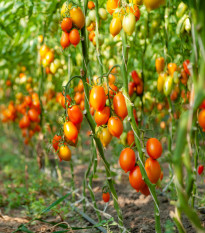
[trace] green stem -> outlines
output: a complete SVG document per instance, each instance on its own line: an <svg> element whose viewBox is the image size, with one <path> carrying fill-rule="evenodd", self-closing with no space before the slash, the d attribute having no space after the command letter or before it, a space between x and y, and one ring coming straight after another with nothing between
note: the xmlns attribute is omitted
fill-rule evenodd
<svg viewBox="0 0 205 233"><path fill-rule="evenodd" d="M69 163L71 171L71 180L72 194L72 200L74 203L75 199L75 191L74 193L75 189L75 187L74 174L73 163L71 160Z"/></svg>

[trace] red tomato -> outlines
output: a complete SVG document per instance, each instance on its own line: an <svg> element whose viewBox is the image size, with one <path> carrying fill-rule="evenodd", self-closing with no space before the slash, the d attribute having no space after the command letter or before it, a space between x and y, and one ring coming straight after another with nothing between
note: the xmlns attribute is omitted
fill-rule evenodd
<svg viewBox="0 0 205 233"><path fill-rule="evenodd" d="M134 146L135 144L134 132L131 130L129 132L128 130L127 137L127 143L130 147L131 145Z"/></svg>
<svg viewBox="0 0 205 233"><path fill-rule="evenodd" d="M119 161L120 165L120 166L125 172L126 173L131 170L134 169L136 160L135 156L135 152L131 149L130 148L126 148L124 149L123 149L120 155Z"/></svg>
<svg viewBox="0 0 205 233"><path fill-rule="evenodd" d="M138 190L142 189L145 185L145 183L143 179L142 180L142 175L140 169L140 167L139 166L135 166L134 169L131 170L129 176L129 181L132 187L138 191Z"/></svg>
<svg viewBox="0 0 205 233"><path fill-rule="evenodd" d="M155 138L150 138L147 142L146 148L147 150L148 155L152 158L154 159L158 159L161 156L162 152L162 146L159 140Z"/></svg>
<svg viewBox="0 0 205 233"><path fill-rule="evenodd" d="M134 82L129 82L128 87L128 92L130 97L133 95L135 87L136 87L136 83Z"/></svg>
<svg viewBox="0 0 205 233"><path fill-rule="evenodd" d="M199 114L198 117L198 122L201 128L204 129L205 129L205 109L202 109Z"/></svg>
<svg viewBox="0 0 205 233"><path fill-rule="evenodd" d="M140 80L141 80L137 72L135 70L131 72L131 74L132 78L136 85L139 85L140 84Z"/></svg>
<svg viewBox="0 0 205 233"><path fill-rule="evenodd" d="M119 93L115 95L113 99L113 104L115 113L123 120L124 120L124 118L128 115L127 108L126 104L125 99L122 93Z"/></svg>
<svg viewBox="0 0 205 233"><path fill-rule="evenodd" d="M53 147L55 150L56 151L57 151L59 143L62 138L61 136L56 134L53 138L52 143Z"/></svg>
<svg viewBox="0 0 205 233"><path fill-rule="evenodd" d="M24 115L19 122L19 127L22 128L28 128L30 125L30 120L28 116L29 115Z"/></svg>
<svg viewBox="0 0 205 233"><path fill-rule="evenodd" d="M144 195L146 196L150 195L150 192L148 187L147 184L141 189L140 188L140 192Z"/></svg>
<svg viewBox="0 0 205 233"><path fill-rule="evenodd" d="M28 116L31 121L38 122L39 120L39 115L37 111L35 110L37 109L31 108L33 109L29 109L28 114Z"/></svg>
<svg viewBox="0 0 205 233"><path fill-rule="evenodd" d="M68 108L68 116L71 122L72 122L76 125L82 122L83 120L83 115L81 109L76 105L75 105L70 108Z"/></svg>
<svg viewBox="0 0 205 233"><path fill-rule="evenodd" d="M201 109L205 109L205 99L204 99L200 106Z"/></svg>
<svg viewBox="0 0 205 233"><path fill-rule="evenodd" d="M104 193L102 194L102 198L105 203L109 202L110 198L110 196L109 192Z"/></svg>
<svg viewBox="0 0 205 233"><path fill-rule="evenodd" d="M190 61L188 59L184 61L183 64L184 69L187 74L190 75L190 71L188 67L190 63Z"/></svg>
<svg viewBox="0 0 205 233"><path fill-rule="evenodd" d="M160 177L161 172L161 168L160 165L157 160L151 159L153 158L148 158L145 163L145 169L147 173L147 175L150 181L154 184L156 184Z"/></svg>
<svg viewBox="0 0 205 233"><path fill-rule="evenodd" d="M72 22L71 18L64 18L62 22L61 23L61 27L64 32L68 32L72 27Z"/></svg>
<svg viewBox="0 0 205 233"><path fill-rule="evenodd" d="M198 174L201 175L203 173L204 167L203 165L199 165L198 168Z"/></svg>

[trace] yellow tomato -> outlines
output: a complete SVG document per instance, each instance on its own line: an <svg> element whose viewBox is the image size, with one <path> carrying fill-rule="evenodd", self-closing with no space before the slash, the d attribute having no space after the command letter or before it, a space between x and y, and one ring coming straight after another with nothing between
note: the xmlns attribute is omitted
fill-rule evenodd
<svg viewBox="0 0 205 233"><path fill-rule="evenodd" d="M160 93L163 89L164 83L166 78L166 74L165 73L161 73L158 78L157 83L157 88Z"/></svg>
<svg viewBox="0 0 205 233"><path fill-rule="evenodd" d="M78 8L75 7L71 9L70 12L70 16L72 20L72 23L76 25L78 29L82 29L84 27L85 23L85 17L81 9L81 8L78 7Z"/></svg>
<svg viewBox="0 0 205 233"><path fill-rule="evenodd" d="M154 9L158 8L165 3L165 0L145 0L143 1L145 6L146 6L148 12L149 11L150 11Z"/></svg>
<svg viewBox="0 0 205 233"><path fill-rule="evenodd" d="M120 18L113 18L110 24L110 32L113 37L114 37L118 34L119 34L122 28L122 23Z"/></svg>

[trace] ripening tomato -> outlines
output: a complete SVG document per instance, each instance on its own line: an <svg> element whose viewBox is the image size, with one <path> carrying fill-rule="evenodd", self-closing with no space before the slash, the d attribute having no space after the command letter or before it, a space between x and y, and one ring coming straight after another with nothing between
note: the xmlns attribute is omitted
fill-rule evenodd
<svg viewBox="0 0 205 233"><path fill-rule="evenodd" d="M94 119L95 117L95 121L97 125L97 126L104 125L107 123L110 116L110 108L108 107L104 107L104 109L100 111L96 111L95 114Z"/></svg>
<svg viewBox="0 0 205 233"><path fill-rule="evenodd" d="M76 104L80 104L82 99L82 96L80 92L76 92L75 97L74 95L74 99L76 103Z"/></svg>
<svg viewBox="0 0 205 233"><path fill-rule="evenodd" d="M136 160L135 156L135 152L131 149L130 148L126 148L124 149L123 149L120 155L119 161L120 165L120 166L125 172L126 173L131 170L134 169Z"/></svg>
<svg viewBox="0 0 205 233"><path fill-rule="evenodd" d="M150 195L150 192L148 187L146 183L145 186L142 188L140 190L141 193L146 196Z"/></svg>
<svg viewBox="0 0 205 233"><path fill-rule="evenodd" d="M113 84L109 84L109 95L111 99L115 96L116 92L118 92L118 87L117 86Z"/></svg>
<svg viewBox="0 0 205 233"><path fill-rule="evenodd" d="M65 99L65 97L64 94L61 98L61 104L64 109L66 109L65 101L67 104L67 106L69 106L71 102L71 97L68 95L67 94Z"/></svg>
<svg viewBox="0 0 205 233"><path fill-rule="evenodd" d="M72 160L71 159L71 152L69 148L65 143L63 146L62 144L59 148L59 153L58 154L61 160L68 161Z"/></svg>
<svg viewBox="0 0 205 233"><path fill-rule="evenodd" d="M66 0L62 6L61 11L61 17L64 18L68 16L69 14L69 10L71 9L72 5L72 3L70 3L67 1Z"/></svg>
<svg viewBox="0 0 205 233"><path fill-rule="evenodd" d="M110 196L109 192L104 193L102 194L102 198L105 203L109 202L110 198Z"/></svg>
<svg viewBox="0 0 205 233"><path fill-rule="evenodd" d="M72 29L69 34L69 39L70 43L74 45L75 46L77 46L79 44L80 40L80 35L77 29Z"/></svg>
<svg viewBox="0 0 205 233"><path fill-rule="evenodd" d="M108 12L112 15L116 8L120 6L120 1L118 0L108 0L106 6Z"/></svg>
<svg viewBox="0 0 205 233"><path fill-rule="evenodd" d="M134 69L131 73L132 78L136 85L139 85L140 84L140 80L141 80L138 74Z"/></svg>
<svg viewBox="0 0 205 233"><path fill-rule="evenodd" d="M90 10L94 8L95 6L94 2L93 1L89 1L88 3L88 7Z"/></svg>
<svg viewBox="0 0 205 233"><path fill-rule="evenodd" d="M190 61L188 59L184 61L183 64L184 69L186 73L186 74L190 75L190 72L189 67Z"/></svg>
<svg viewBox="0 0 205 233"><path fill-rule="evenodd" d="M124 30L127 35L131 36L135 29L136 22L134 14L130 13L129 14L124 16L122 23L123 30Z"/></svg>
<svg viewBox="0 0 205 233"><path fill-rule="evenodd" d="M48 64L49 64L54 61L54 53L52 51L48 51L45 57L45 59L47 63Z"/></svg>
<svg viewBox="0 0 205 233"><path fill-rule="evenodd" d="M109 131L108 128L103 128L100 133L99 136L101 142L104 147L105 147L111 142L112 136Z"/></svg>
<svg viewBox="0 0 205 233"><path fill-rule="evenodd" d="M125 14L125 12L124 8L116 8L118 9L114 9L116 10L114 11L112 16L114 17L112 18L120 18L122 20Z"/></svg>
<svg viewBox="0 0 205 233"><path fill-rule="evenodd" d="M35 110L37 109L31 108L33 109L29 109L28 114L28 116L31 121L38 122L39 120L39 115L37 111Z"/></svg>
<svg viewBox="0 0 205 233"><path fill-rule="evenodd" d="M164 83L163 89L165 96L171 95L170 94L172 90L173 84L173 77L169 76L167 76Z"/></svg>
<svg viewBox="0 0 205 233"><path fill-rule="evenodd" d="M32 100L31 96L25 96L24 101L26 104L26 105L30 107L32 104Z"/></svg>
<svg viewBox="0 0 205 233"><path fill-rule="evenodd" d="M30 120L28 116L29 115L24 115L19 122L19 126L21 129L24 128L28 128L30 125Z"/></svg>
<svg viewBox="0 0 205 233"><path fill-rule="evenodd" d="M166 73L163 73L159 74L157 82L157 88L160 93L163 89L165 80L166 80Z"/></svg>
<svg viewBox="0 0 205 233"><path fill-rule="evenodd" d="M49 47L48 49L47 44L46 46L45 44L41 46L40 50L40 54L41 58L44 58L48 51L49 51Z"/></svg>
<svg viewBox="0 0 205 233"><path fill-rule="evenodd" d="M75 143L78 136L78 131L75 125L70 121L66 122L64 124L64 133L67 139L73 142L74 143Z"/></svg>
<svg viewBox="0 0 205 233"><path fill-rule="evenodd" d="M119 34L122 28L122 23L120 18L113 18L110 24L110 32L113 37L114 37Z"/></svg>
<svg viewBox="0 0 205 233"><path fill-rule="evenodd" d="M128 130L127 137L127 143L130 147L131 145L134 146L135 144L134 132L131 130L129 132Z"/></svg>
<svg viewBox="0 0 205 233"><path fill-rule="evenodd" d="M60 43L63 49L67 48L70 44L69 33L65 32L62 32L62 34L61 38Z"/></svg>
<svg viewBox="0 0 205 233"><path fill-rule="evenodd" d="M71 18L64 18L61 23L61 27L64 32L67 32L71 30L72 26L72 22Z"/></svg>
<svg viewBox="0 0 205 233"><path fill-rule="evenodd" d="M129 181L132 187L137 190L137 191L141 189L146 185L142 177L141 170L140 172L140 168L139 166L135 166L130 172L129 177Z"/></svg>
<svg viewBox="0 0 205 233"><path fill-rule="evenodd" d="M161 156L162 152L162 146L159 140L155 138L150 138L147 142L146 146L147 152L150 157L154 159L158 159Z"/></svg>
<svg viewBox="0 0 205 233"><path fill-rule="evenodd" d="M187 73L186 73L184 69L182 69L181 72L181 79L180 80L182 84L187 85L188 79Z"/></svg>
<svg viewBox="0 0 205 233"><path fill-rule="evenodd" d="M157 73L161 73L164 69L165 63L165 61L163 57L160 57L156 59L155 64L156 69Z"/></svg>
<svg viewBox="0 0 205 233"><path fill-rule="evenodd" d="M93 31L92 30L89 34L89 40L92 42L95 36L95 32Z"/></svg>
<svg viewBox="0 0 205 233"><path fill-rule="evenodd" d="M127 7L126 10L127 13L131 13L134 14L136 22L139 20L140 16L140 11L137 5L133 5L133 7Z"/></svg>
<svg viewBox="0 0 205 233"><path fill-rule="evenodd" d="M203 165L199 165L198 168L198 174L201 175L203 173L204 167Z"/></svg>
<svg viewBox="0 0 205 233"><path fill-rule="evenodd" d="M109 131L111 134L111 135L116 137L119 138L123 131L123 125L121 120L117 117L110 117L108 121L108 127Z"/></svg>
<svg viewBox="0 0 205 233"><path fill-rule="evenodd" d="M201 128L204 129L205 129L205 109L202 109L199 114L198 117L198 122Z"/></svg>
<svg viewBox="0 0 205 233"><path fill-rule="evenodd" d="M70 16L72 20L72 22L78 29L82 29L84 27L85 23L85 17L80 7L76 8L77 7L73 7L70 11Z"/></svg>
<svg viewBox="0 0 205 233"><path fill-rule="evenodd" d="M170 76L173 77L174 73L177 69L177 67L176 63L170 63L167 65L168 71Z"/></svg>
<svg viewBox="0 0 205 233"><path fill-rule="evenodd" d="M93 108L97 111L99 111L103 110L104 107L106 102L106 97L104 89L102 86L96 86L94 87L93 87L90 93L90 103Z"/></svg>
<svg viewBox="0 0 205 233"><path fill-rule="evenodd" d="M56 134L53 138L52 143L54 150L57 151L58 147L59 144L62 138L61 136Z"/></svg>
<svg viewBox="0 0 205 233"><path fill-rule="evenodd" d="M76 105L75 105L70 108L68 108L68 116L70 121L76 125L82 122L83 120L83 115L81 109Z"/></svg>
<svg viewBox="0 0 205 233"><path fill-rule="evenodd" d="M147 11L150 11L160 7L161 5L165 4L165 0L144 0L143 2L146 7Z"/></svg>
<svg viewBox="0 0 205 233"><path fill-rule="evenodd" d="M109 84L111 84L115 83L115 76L113 74L109 74L108 78Z"/></svg>
<svg viewBox="0 0 205 233"><path fill-rule="evenodd" d="M79 92L83 92L84 91L84 87L83 82L80 78L80 80L77 87Z"/></svg>
<svg viewBox="0 0 205 233"><path fill-rule="evenodd" d="M148 177L150 181L154 184L156 184L160 177L161 172L161 168L160 165L157 160L150 158L148 158L145 163L145 169Z"/></svg>
<svg viewBox="0 0 205 233"><path fill-rule="evenodd" d="M139 95L141 95L143 93L143 89L144 85L143 86L143 82L140 78L140 83L141 84L137 85L136 89L136 93Z"/></svg>
<svg viewBox="0 0 205 233"><path fill-rule="evenodd" d="M119 93L115 95L113 99L113 104L115 113L123 120L124 120L124 118L128 115L127 108L124 96L122 93Z"/></svg>

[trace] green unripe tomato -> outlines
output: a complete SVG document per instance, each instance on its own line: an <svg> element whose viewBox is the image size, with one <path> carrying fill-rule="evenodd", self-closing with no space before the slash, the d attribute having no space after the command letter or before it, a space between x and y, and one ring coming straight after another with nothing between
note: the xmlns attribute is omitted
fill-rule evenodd
<svg viewBox="0 0 205 233"><path fill-rule="evenodd" d="M108 16L107 15L107 11L103 8L99 8L98 12L100 17L102 20L106 20Z"/></svg>
<svg viewBox="0 0 205 233"><path fill-rule="evenodd" d="M96 11L95 10L91 10L88 15L88 17L89 17L91 21L95 22L96 20Z"/></svg>
<svg viewBox="0 0 205 233"><path fill-rule="evenodd" d="M120 137L120 143L125 146L126 146L127 138L127 133L125 132L123 132Z"/></svg>
<svg viewBox="0 0 205 233"><path fill-rule="evenodd" d="M164 91L165 96L171 95L170 94L172 90L173 82L173 78L171 76L167 76L166 80L165 81L163 89Z"/></svg>

